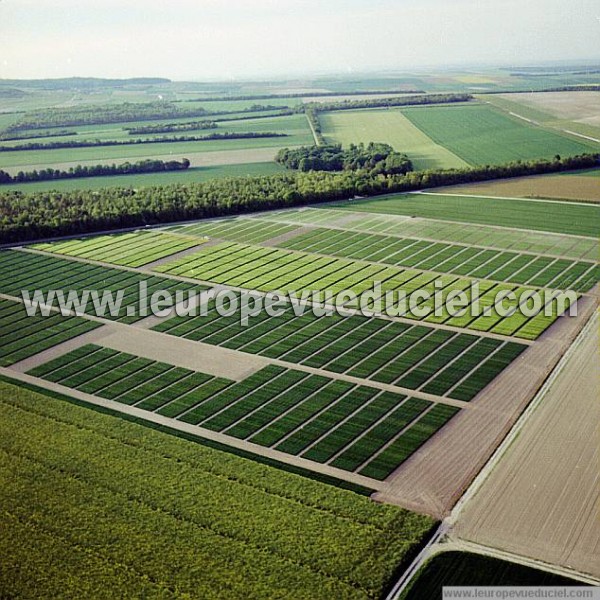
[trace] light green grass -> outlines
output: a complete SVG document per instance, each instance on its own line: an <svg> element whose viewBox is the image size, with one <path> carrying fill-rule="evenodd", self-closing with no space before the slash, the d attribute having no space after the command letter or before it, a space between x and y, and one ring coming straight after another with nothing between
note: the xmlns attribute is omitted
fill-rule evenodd
<svg viewBox="0 0 600 600"><path fill-rule="evenodd" d="M351 143L383 142L392 145L395 150L406 153L413 162L416 169L432 169L462 167L466 166L465 162L446 148L437 144L419 129L400 111L396 109L344 111L324 113L319 116L325 138L328 143L340 143L345 146Z"/></svg>
<svg viewBox="0 0 600 600"><path fill-rule="evenodd" d="M576 141L543 128L530 125L523 121L506 115L489 105L475 104L470 106L418 107L402 110L410 121L434 141L443 146L472 165L499 164L517 160L525 160L543 158L551 158L556 155L566 156L584 153L598 148L594 142Z"/></svg>
<svg viewBox="0 0 600 600"><path fill-rule="evenodd" d="M11 190L17 190L25 193L50 190L67 191L81 189L97 189L115 187L127 187L138 188L150 186L199 182L220 178L247 176L271 175L284 171L283 167L274 162L259 162L189 168L184 171L176 171L129 175L107 176L14 184L0 185L0 191Z"/></svg>
<svg viewBox="0 0 600 600"><path fill-rule="evenodd" d="M593 237L597 237L600 226L600 207L596 206L556 202L542 202L530 200L514 200L471 197L448 196L433 194L405 194L333 204L336 208L365 212L415 216L443 220L447 220L545 231Z"/></svg>

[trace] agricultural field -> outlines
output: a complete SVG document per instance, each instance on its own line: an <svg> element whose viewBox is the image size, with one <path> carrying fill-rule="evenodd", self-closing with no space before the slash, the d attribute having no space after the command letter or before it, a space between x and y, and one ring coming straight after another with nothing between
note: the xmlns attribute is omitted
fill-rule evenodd
<svg viewBox="0 0 600 600"><path fill-rule="evenodd" d="M517 160L526 160L538 158L551 158L558 154L562 156L575 155L597 150L597 144L583 139L577 141L572 137L539 127L534 126L522 120L503 113L489 105L475 104L466 106L446 106L413 107L402 110L403 114L419 129L434 142L442 146L471 165L499 164Z"/></svg>
<svg viewBox="0 0 600 600"><path fill-rule="evenodd" d="M600 228L600 212L597 207L570 203L550 202L535 202L530 200L512 199L499 200L492 198L447 195L430 192L413 194L393 195L384 197L346 202L331 205L348 210L428 218L451 221L482 224L514 228L514 215L519 214L519 229L539 230L595 238Z"/></svg>
<svg viewBox="0 0 600 600"><path fill-rule="evenodd" d="M142 318L139 313L140 305L140 284L144 282L150 294L157 290L163 290L175 293L177 289L186 293L199 292L208 288L203 286L115 268L94 265L84 262L79 262L42 254L12 250L1 250L0 255L0 293L20 298L23 290L28 290L32 298L35 290L39 290L46 296L50 290L72 290L81 293L85 290L110 291L114 292L122 291L122 301L118 314L110 315L110 305L106 303L104 317L125 323L132 323ZM87 307L88 312L94 312L95 308L90 302Z"/></svg>
<svg viewBox="0 0 600 600"><path fill-rule="evenodd" d="M584 201L596 203L600 203L600 185L598 180L600 176L600 168L585 172L571 172L549 175L533 176L460 185L436 189L437 193L450 193L481 196L488 196Z"/></svg>
<svg viewBox="0 0 600 600"><path fill-rule="evenodd" d="M594 238L557 234L541 231L510 229L506 227L429 219L421 217L371 213L367 218L363 212L343 211L340 206L335 209L321 208L308 208L279 211L261 215L260 219L300 226L320 227L339 230L365 232L398 237L409 237L432 241L462 243L479 247L530 253L575 259L593 260L597 258L597 242ZM459 193L459 186L444 188L447 194ZM462 213L461 218L467 217L467 213Z"/></svg>
<svg viewBox="0 0 600 600"><path fill-rule="evenodd" d="M216 179L236 177L258 176L271 175L284 171L283 166L269 160L262 162L242 162L231 164L221 164L192 167L183 171L170 171L132 175L121 175L44 181L10 184L4 184L0 187L0 191L20 191L24 193L55 190L60 191L68 191L80 189L104 189L112 187L127 187L138 188L148 186L201 182ZM208 155L221 153L203 153L200 162L204 161Z"/></svg>
<svg viewBox="0 0 600 600"><path fill-rule="evenodd" d="M433 520L394 506L375 504L363 496L203 445L78 406L62 399L1 382L0 410L2 487L0 493L3 522L0 549L3 558L2 593L36 598L41 588L47 596L75 599L83 597L112 598L119 596L152 598L213 597L215 589L226 589L230 598L261 598L268 594L315 600L336 597L363 600L381 597L397 570L407 564L433 526Z"/></svg>
<svg viewBox="0 0 600 600"><path fill-rule="evenodd" d="M443 596L442 592L444 586L554 586L558 587L583 585L578 581L563 576L488 556L468 552L446 551L438 554L431 558L418 573L407 589L400 596L400 600L442 600Z"/></svg>
<svg viewBox="0 0 600 600"><path fill-rule="evenodd" d="M0 330L2 334L2 345L0 349L0 366L5 367L11 365L43 351L49 348L95 329L100 324L77 317L64 317L57 312L45 317L37 315L32 317L28 315L22 303L8 300L0 299Z"/></svg>
<svg viewBox="0 0 600 600"><path fill-rule="evenodd" d="M88 394L92 394L185 422L320 463L324 463L376 479L384 479L451 418L459 408L335 380L322 376L271 365L238 382L210 376L94 345L87 345L32 369L30 375Z"/></svg>
<svg viewBox="0 0 600 600"><path fill-rule="evenodd" d="M373 282L381 282L380 299L388 292L411 294L424 289L434 293L436 279L441 281L443 291L464 290L473 304L477 298L470 288L471 280L448 275L442 276L433 272L397 268L380 264L323 256L306 252L290 251L260 246L224 242L154 267L158 272L262 292L293 292L312 291L338 293L348 289L357 294L373 289ZM468 313L463 315L431 314L424 318L449 325L532 339L536 338L558 317L557 310L562 297L558 292L548 293L544 299L552 308L552 317L541 314L528 318L521 314L503 317L494 311L488 316L473 317ZM514 307L527 288L503 285L484 280L480 283L479 296L484 306L490 305L490 298L502 289L515 292ZM392 315L408 318L420 318L406 307L398 306ZM591 267L581 266L576 269L577 279Z"/></svg>
<svg viewBox="0 0 600 600"><path fill-rule="evenodd" d="M372 141L388 143L397 151L402 152L408 155L416 169L428 169L457 168L464 167L467 163L444 147L436 143L418 128L398 109L376 109L368 110L328 112L322 113L319 118L326 143L340 143L344 146L354 143L362 142L366 144Z"/></svg>

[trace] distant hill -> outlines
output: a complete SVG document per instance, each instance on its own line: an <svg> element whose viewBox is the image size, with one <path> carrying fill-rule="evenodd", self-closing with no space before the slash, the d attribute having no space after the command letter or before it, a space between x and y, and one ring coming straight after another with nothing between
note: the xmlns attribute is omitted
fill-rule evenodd
<svg viewBox="0 0 600 600"><path fill-rule="evenodd" d="M0 90L6 87L13 87L35 89L60 90L69 89L91 89L107 87L118 87L154 85L171 83L171 80L166 78L144 77L121 79L111 79L87 77L74 77L70 78L42 79L0 79Z"/></svg>

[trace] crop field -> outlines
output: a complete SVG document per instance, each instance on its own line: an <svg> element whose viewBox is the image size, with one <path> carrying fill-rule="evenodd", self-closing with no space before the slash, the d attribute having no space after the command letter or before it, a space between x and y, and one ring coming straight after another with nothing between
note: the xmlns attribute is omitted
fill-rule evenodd
<svg viewBox="0 0 600 600"><path fill-rule="evenodd" d="M444 220L491 225L514 228L515 215L519 214L519 229L529 229L596 238L600 225L600 208L596 206L561 202L541 202L522 199L502 199L479 197L446 195L434 193L416 193L390 196L331 204L336 208L354 211L412 216Z"/></svg>
<svg viewBox="0 0 600 600"><path fill-rule="evenodd" d="M456 407L401 395L301 371L271 365L238 382L210 376L94 345L87 345L34 368L29 374L58 384L163 415L321 463L326 463L376 479L383 480L460 410Z"/></svg>
<svg viewBox="0 0 600 600"><path fill-rule="evenodd" d="M561 587L582 585L580 582L557 574L487 556L465 552L450 551L437 554L427 562L400 597L401 600L443 600L443 586L550 586Z"/></svg>
<svg viewBox="0 0 600 600"><path fill-rule="evenodd" d="M100 292L107 290L123 292L123 300L118 316L111 316L107 310L103 317L126 323L132 323L142 318L137 311L140 298L140 283L145 282L149 294L156 290L165 290L174 293L177 289L187 293L198 292L208 288L201 285L194 285L157 276L150 276L113 268L94 265L83 262L77 262L52 256L12 250L2 250L0 254L0 292L15 297L21 297L22 290L28 290L33 297L34 290L39 290L46 294L51 290L75 290L80 293L84 290L96 290ZM90 301L87 312L95 310ZM134 315L128 314L129 308L133 309Z"/></svg>
<svg viewBox="0 0 600 600"><path fill-rule="evenodd" d="M384 265L257 246L223 242L180 259L161 264L155 270L170 274L252 290L267 292L285 292L291 289L300 294L303 290L324 292L328 290L333 293L349 290L359 293L372 289L374 280L381 282L381 297L388 292L404 292L408 295L422 288L433 293L438 277L444 286L439 291L464 290L470 297L469 280L449 275L440 277L437 273L390 267ZM546 301L552 308L553 316L541 314L528 318L519 313L511 316L502 317L494 312L487 316L475 318L469 312L463 316L439 315L430 314L425 318L450 325L487 331L531 339L535 339L556 319L559 293L547 295ZM512 305L516 306L518 299L527 289L514 286L507 286L490 281L482 281L480 285L481 304L486 306L493 302L491 298L499 291L505 289L515 292L516 298ZM393 316L419 318L400 305ZM583 273L581 268L577 275L577 279ZM470 298L471 304L477 298Z"/></svg>
<svg viewBox="0 0 600 600"><path fill-rule="evenodd" d="M165 231L171 231L188 236L195 236L229 240L246 243L259 243L295 231L297 227L283 224L279 224L260 219L234 218L207 222L198 222L188 225L178 225L166 228Z"/></svg>
<svg viewBox="0 0 600 600"><path fill-rule="evenodd" d="M471 165L499 164L517 160L527 160L539 158L551 158L558 154L562 156L578 155L598 148L596 144L583 140L579 141L552 131L531 125L519 119L511 117L488 105L477 104L468 106L432 107L414 107L402 110L403 114L419 129L436 143L444 147Z"/></svg>
<svg viewBox="0 0 600 600"><path fill-rule="evenodd" d="M451 193L472 195L527 198L534 198L581 201L600 203L600 195L598 179L600 175L600 168L592 171L542 175L499 180L454 186L446 188L438 188L437 193Z"/></svg>
<svg viewBox="0 0 600 600"><path fill-rule="evenodd" d="M577 259L596 260L598 253L597 243L595 239L556 234L539 231L512 230L505 227L454 222L448 222L422 218L388 214L384 216L374 213L367 216L363 213L357 212L352 215L345 211L322 208L304 208L276 212L261 215L260 219L289 224L333 228L350 231L367 232L402 237L412 237L439 242L446 241L499 249ZM455 188L445 188L449 194Z"/></svg>
<svg viewBox="0 0 600 600"><path fill-rule="evenodd" d="M81 189L103 189L113 187L126 187L139 188L145 186L150 186L200 182L221 178L272 175L283 171L284 167L274 162L241 162L237 164L225 164L221 165L192 167L182 171L169 171L154 173L79 178L10 184L2 184L0 191L15 190L23 193L54 190L61 191L67 191ZM194 158L188 154L187 158ZM11 169L16 173L18 169Z"/></svg>
<svg viewBox="0 0 600 600"><path fill-rule="evenodd" d="M155 326L155 330L189 339L270 358L414 390L419 390L466 401L470 400L526 348L520 344L387 320L360 316L346 316L317 317L311 312L297 317L291 305L279 316L262 315L247 326L240 325L238 317L219 316L211 300L206 316L171 318Z"/></svg>
<svg viewBox="0 0 600 600"><path fill-rule="evenodd" d="M102 581L103 597L125 596L150 598L213 597L215 589L226 589L231 598L257 598L256 589L269 590L269 594L309 600L340 598L367 600L381 596L396 572L410 561L434 524L432 519L392 506L373 503L363 496L164 433L6 383L1 383L0 424L2 486L0 496L3 524L0 548L3 558L2 590L35 597L41 588L47 596L66 598L98 597L98 581Z"/></svg>
<svg viewBox="0 0 600 600"><path fill-rule="evenodd" d="M377 109L371 110L328 112L321 114L319 118L324 136L327 143L340 143L344 146L354 143L384 142L389 144L396 150L407 154L416 169L460 168L466 166L465 161L431 139L418 128L398 109Z"/></svg>
<svg viewBox="0 0 600 600"><path fill-rule="evenodd" d="M485 248L423 241L416 238L400 238L371 234L316 228L310 232L278 245L287 249L379 262L400 266L480 278L561 289L568 288L583 292L588 291L598 281L600 273L595 263L577 262L563 259L511 252L492 251Z"/></svg>
<svg viewBox="0 0 600 600"><path fill-rule="evenodd" d="M61 242L55 242L32 245L34 249L51 253L104 262L121 266L139 267L157 260L199 245L203 240L194 240L184 237L155 232L136 232L130 233L89 237Z"/></svg>
<svg viewBox="0 0 600 600"><path fill-rule="evenodd" d="M37 316L29 317L22 303L0 299L0 330L2 334L2 344L0 348L0 366L4 367L18 362L43 351L51 347L90 331L98 327L97 323L77 317L64 317L57 312L47 317Z"/></svg>

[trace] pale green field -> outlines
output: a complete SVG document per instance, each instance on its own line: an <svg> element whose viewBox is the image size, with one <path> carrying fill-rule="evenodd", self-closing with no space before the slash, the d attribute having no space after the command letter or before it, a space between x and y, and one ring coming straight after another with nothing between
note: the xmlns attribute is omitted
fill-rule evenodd
<svg viewBox="0 0 600 600"><path fill-rule="evenodd" d="M319 117L326 141L330 143L340 143L345 146L351 143L385 142L393 146L395 150L406 153L413 162L416 169L430 169L460 167L468 166L464 161L445 148L437 144L414 125L399 110L391 109L382 109L378 110L363 110L322 113Z"/></svg>
<svg viewBox="0 0 600 600"><path fill-rule="evenodd" d="M25 193L50 190L67 191L81 189L95 189L115 187L130 187L137 188L150 186L198 182L219 178L231 177L269 175L285 171L283 167L274 162L251 163L211 166L191 168L185 171L176 171L139 174L83 178L0 185L0 191L17 190Z"/></svg>

